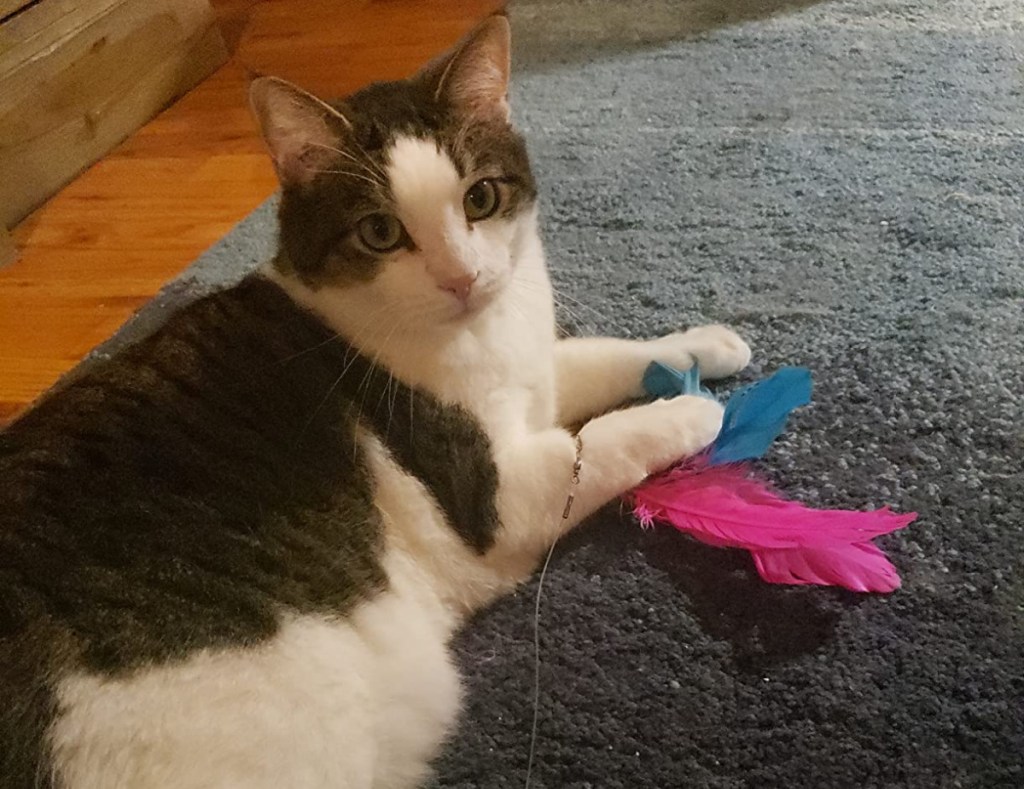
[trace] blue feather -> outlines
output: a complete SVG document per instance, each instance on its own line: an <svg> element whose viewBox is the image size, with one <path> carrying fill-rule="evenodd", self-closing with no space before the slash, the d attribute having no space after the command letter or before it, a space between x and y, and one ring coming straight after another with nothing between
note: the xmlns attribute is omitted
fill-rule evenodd
<svg viewBox="0 0 1024 789"><path fill-rule="evenodd" d="M646 391L650 396L658 398L671 398L682 395L695 395L713 398L712 392L700 384L699 366L695 364L687 370L683 371L659 362L652 362L647 368L643 377L643 385Z"/></svg>
<svg viewBox="0 0 1024 789"><path fill-rule="evenodd" d="M735 391L726 404L722 430L711 449L709 462L713 465L760 458L766 453L771 444L784 430L790 413L795 409L810 402L812 386L810 370L800 367L786 367L764 380L750 384ZM669 398L681 395L697 395L714 398L710 390L700 384L699 367L695 365L684 372L659 362L652 362L644 372L643 385L649 395L661 398Z"/></svg>
<svg viewBox="0 0 1024 789"><path fill-rule="evenodd" d="M734 392L726 405L722 430L712 447L709 460L712 465L761 458L774 440L785 428L788 417L793 410L810 402L812 387L810 370L800 367L787 367L779 370L767 379L746 386Z"/></svg>

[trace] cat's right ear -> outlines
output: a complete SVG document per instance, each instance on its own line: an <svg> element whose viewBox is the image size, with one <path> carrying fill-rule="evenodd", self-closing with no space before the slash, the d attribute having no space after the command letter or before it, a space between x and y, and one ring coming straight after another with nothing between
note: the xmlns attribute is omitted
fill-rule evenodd
<svg viewBox="0 0 1024 789"><path fill-rule="evenodd" d="M511 34L507 18L500 13L486 19L464 37L451 51L427 64L420 73L420 78L433 86L435 101L445 100L463 117L476 119L493 118L507 121L510 114L507 96L509 83Z"/></svg>
<svg viewBox="0 0 1024 789"><path fill-rule="evenodd" d="M257 120L282 185L302 185L310 182L336 159L351 125L344 116L329 105L285 80L272 77L259 77L251 83L249 93L251 108Z"/></svg>

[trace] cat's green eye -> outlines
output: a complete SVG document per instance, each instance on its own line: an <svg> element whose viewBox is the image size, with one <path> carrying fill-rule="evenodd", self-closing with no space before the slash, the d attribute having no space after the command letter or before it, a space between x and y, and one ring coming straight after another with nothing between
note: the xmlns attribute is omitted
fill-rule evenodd
<svg viewBox="0 0 1024 789"><path fill-rule="evenodd" d="M365 217L357 224L357 229L360 240L368 249L379 253L390 252L402 245L406 236L404 228L400 221L394 216L386 213L375 213Z"/></svg>
<svg viewBox="0 0 1024 789"><path fill-rule="evenodd" d="M465 214L468 220L473 222L489 218L496 212L500 204L500 195L496 182L489 179L483 179L472 185L465 194L463 202Z"/></svg>

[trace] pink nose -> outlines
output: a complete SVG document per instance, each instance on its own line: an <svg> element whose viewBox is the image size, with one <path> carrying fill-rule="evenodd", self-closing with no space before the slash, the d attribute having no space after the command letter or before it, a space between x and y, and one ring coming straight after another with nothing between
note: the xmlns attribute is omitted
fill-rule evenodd
<svg viewBox="0 0 1024 789"><path fill-rule="evenodd" d="M472 287L479 275L477 272L472 275L468 274L440 282L439 287L443 290L452 294L461 302L466 303L469 297Z"/></svg>

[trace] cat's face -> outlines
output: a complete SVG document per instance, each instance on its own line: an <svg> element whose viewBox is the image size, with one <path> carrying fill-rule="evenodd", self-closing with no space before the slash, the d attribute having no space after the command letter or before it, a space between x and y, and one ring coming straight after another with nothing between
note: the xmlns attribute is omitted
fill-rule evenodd
<svg viewBox="0 0 1024 789"><path fill-rule="evenodd" d="M316 290L330 290L333 301L372 320L374 315L410 329L455 322L484 310L513 280L521 252L535 232L535 185L522 138L510 127L507 99L509 37L507 21L497 16L482 24L449 54L432 63L410 80L373 85L334 105L328 105L285 82L269 78L257 80L252 87L253 104L282 184L278 268Z"/></svg>

